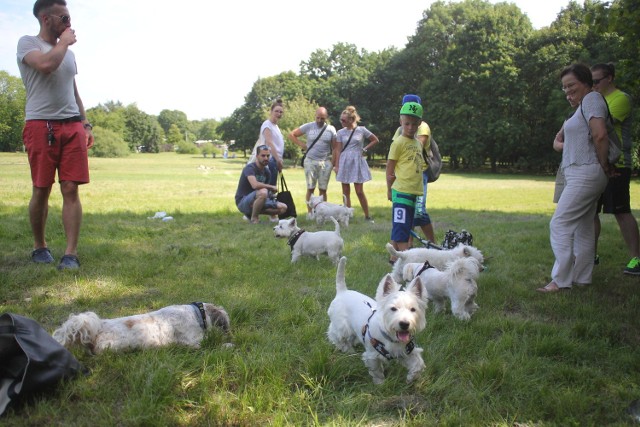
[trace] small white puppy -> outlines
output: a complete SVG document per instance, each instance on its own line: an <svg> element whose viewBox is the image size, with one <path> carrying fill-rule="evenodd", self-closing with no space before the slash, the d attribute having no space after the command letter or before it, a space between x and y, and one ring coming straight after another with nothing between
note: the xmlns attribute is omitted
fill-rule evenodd
<svg viewBox="0 0 640 427"><path fill-rule="evenodd" d="M377 289L375 301L367 296L347 288L345 280L345 270L346 258L342 257L339 262L336 277L336 295L329 307L328 312L330 323L327 334L329 340L342 352L352 352L358 343L363 344L365 349L362 358L375 384L381 384L384 380L384 363L389 360L396 359L408 369L407 382L413 381L425 367L421 354L423 349L414 345L414 336L426 327L425 310L426 305L425 290L419 278L414 281L403 291L388 273L380 282Z"/></svg>
<svg viewBox="0 0 640 427"><path fill-rule="evenodd" d="M338 261L342 252L344 244L343 240L340 235L340 224L332 217L329 218L334 222L335 227L335 231L328 231L308 232L298 227L296 218L280 220L278 224L273 228L275 237L288 238L288 245L291 247L292 255L291 263L295 262L303 255L312 256L319 260L320 254L326 253L335 265Z"/></svg>
<svg viewBox="0 0 640 427"><path fill-rule="evenodd" d="M102 319L93 312L86 312L71 316L53 334L54 339L64 346L69 347L75 344L83 346L96 355L108 349L115 351L160 347L172 344L180 344L192 347L198 348L206 333L215 326L227 333L230 327L230 321L227 312L221 307L206 303L194 303L186 305L172 305L153 312L125 317L110 319Z"/></svg>
<svg viewBox="0 0 640 427"><path fill-rule="evenodd" d="M471 257L477 260L480 265L480 272L484 269L482 266L484 258L481 252L476 247L460 244L453 249L443 250L428 248L414 248L404 251L397 251L390 243L386 243L386 248L391 255L397 258L391 273L394 279L399 282L403 280L403 269L405 264L410 263L423 263L427 260L434 267L440 270L444 270L449 262L462 257Z"/></svg>
<svg viewBox="0 0 640 427"><path fill-rule="evenodd" d="M311 196L308 203L312 210L314 217L318 225L322 225L325 221L330 219L330 217L334 217L343 227L348 227L349 223L349 219L353 217L354 209L324 201L323 196Z"/></svg>
<svg viewBox="0 0 640 427"><path fill-rule="evenodd" d="M439 271L428 263L407 263L403 269L403 278L408 281L418 278L425 286L427 299L433 303L435 312L439 312L445 309L446 299L450 300L452 314L462 320L469 320L479 307L475 301L478 289L477 282L481 265L474 257L462 257L448 263L444 271Z"/></svg>

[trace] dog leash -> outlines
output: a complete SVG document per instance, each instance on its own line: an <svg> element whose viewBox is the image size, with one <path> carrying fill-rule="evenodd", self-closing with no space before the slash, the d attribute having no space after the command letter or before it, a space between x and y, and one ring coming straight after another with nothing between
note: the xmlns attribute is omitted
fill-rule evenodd
<svg viewBox="0 0 640 427"><path fill-rule="evenodd" d="M304 229L301 229L295 233L288 241L287 243L291 248L291 250L292 252L295 244L299 238L305 231Z"/></svg>
<svg viewBox="0 0 640 427"><path fill-rule="evenodd" d="M201 322L200 326L205 330L207 329L206 320L206 313L204 309L204 306L202 302L192 302L191 305L195 308L196 312L199 321L201 320Z"/></svg>

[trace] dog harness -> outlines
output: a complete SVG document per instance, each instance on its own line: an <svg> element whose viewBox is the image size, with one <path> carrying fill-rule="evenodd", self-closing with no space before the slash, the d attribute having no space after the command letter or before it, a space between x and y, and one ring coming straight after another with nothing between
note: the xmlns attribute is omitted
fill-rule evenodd
<svg viewBox="0 0 640 427"><path fill-rule="evenodd" d="M420 274L426 270L431 268L435 268L435 267L431 265L428 261L427 259L421 268L418 272L419 273L415 274L416 277L420 275Z"/></svg>
<svg viewBox="0 0 640 427"><path fill-rule="evenodd" d="M294 247L294 246L297 241L299 238L305 231L304 229L301 229L295 233L288 241L287 244L290 246L291 250L292 252Z"/></svg>
<svg viewBox="0 0 640 427"><path fill-rule="evenodd" d="M206 320L206 315L203 304L202 302L192 302L191 305L194 309L196 312L196 317L197 317L201 327L205 330L207 329Z"/></svg>
<svg viewBox="0 0 640 427"><path fill-rule="evenodd" d="M377 352L388 360L396 358L388 352L385 347L384 343L371 336L369 324L371 317L375 314L376 310L372 308L372 314L368 319L366 324L362 327L362 336L363 344L365 343L368 335L370 343ZM406 345L405 350L405 354L408 355L412 352L415 347L416 346L412 338ZM396 341L389 336L383 331L380 331L385 338L389 341L395 342ZM371 308L370 304L366 301L365 303Z"/></svg>
<svg viewBox="0 0 640 427"><path fill-rule="evenodd" d="M312 205L312 210L316 210L314 209L319 205L323 203L325 203L325 201L321 201L317 203L313 206Z"/></svg>

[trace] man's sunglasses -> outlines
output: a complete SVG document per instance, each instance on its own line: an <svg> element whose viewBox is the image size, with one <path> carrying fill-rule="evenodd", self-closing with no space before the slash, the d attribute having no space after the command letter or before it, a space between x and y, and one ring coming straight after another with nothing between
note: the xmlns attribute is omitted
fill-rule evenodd
<svg viewBox="0 0 640 427"><path fill-rule="evenodd" d="M62 16L56 15L48 15L51 16L56 17L60 19L63 24L65 24L65 25L70 23L71 17L68 15L60 15Z"/></svg>

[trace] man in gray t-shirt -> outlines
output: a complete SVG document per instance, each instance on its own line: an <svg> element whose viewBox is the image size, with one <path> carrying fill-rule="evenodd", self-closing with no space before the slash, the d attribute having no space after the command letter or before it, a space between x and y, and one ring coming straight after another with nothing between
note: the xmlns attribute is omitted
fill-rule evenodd
<svg viewBox="0 0 640 427"><path fill-rule="evenodd" d="M66 247L57 269L77 269L81 265L76 254L82 216L82 208L79 197L78 185L90 182L87 151L94 143L91 124L87 121L84 107L75 82L76 66L75 58L69 47L76 42L75 32L71 27L71 19L65 0L36 0L32 12L39 22L40 30L37 36L24 36L19 40L17 48L17 62L26 91L26 119L23 137L30 164L33 188L29 208L30 219L34 242L34 248L31 255L33 262L45 264L52 263L54 259L46 243L45 235L49 196L57 173L63 199L62 220L66 236Z"/></svg>
<svg viewBox="0 0 640 427"><path fill-rule="evenodd" d="M336 132L335 128L327 123L328 113L325 107L319 107L316 112L315 122L307 123L295 129L289 133L289 138L297 145L307 152L304 165L307 188L306 199L308 211L308 218L311 217L313 206L309 205L310 197L314 194L316 183L319 188L319 194L323 196L323 200L327 201L327 188L333 166L332 156L332 152L335 152L336 136ZM298 137L306 134L306 143L300 141Z"/></svg>

